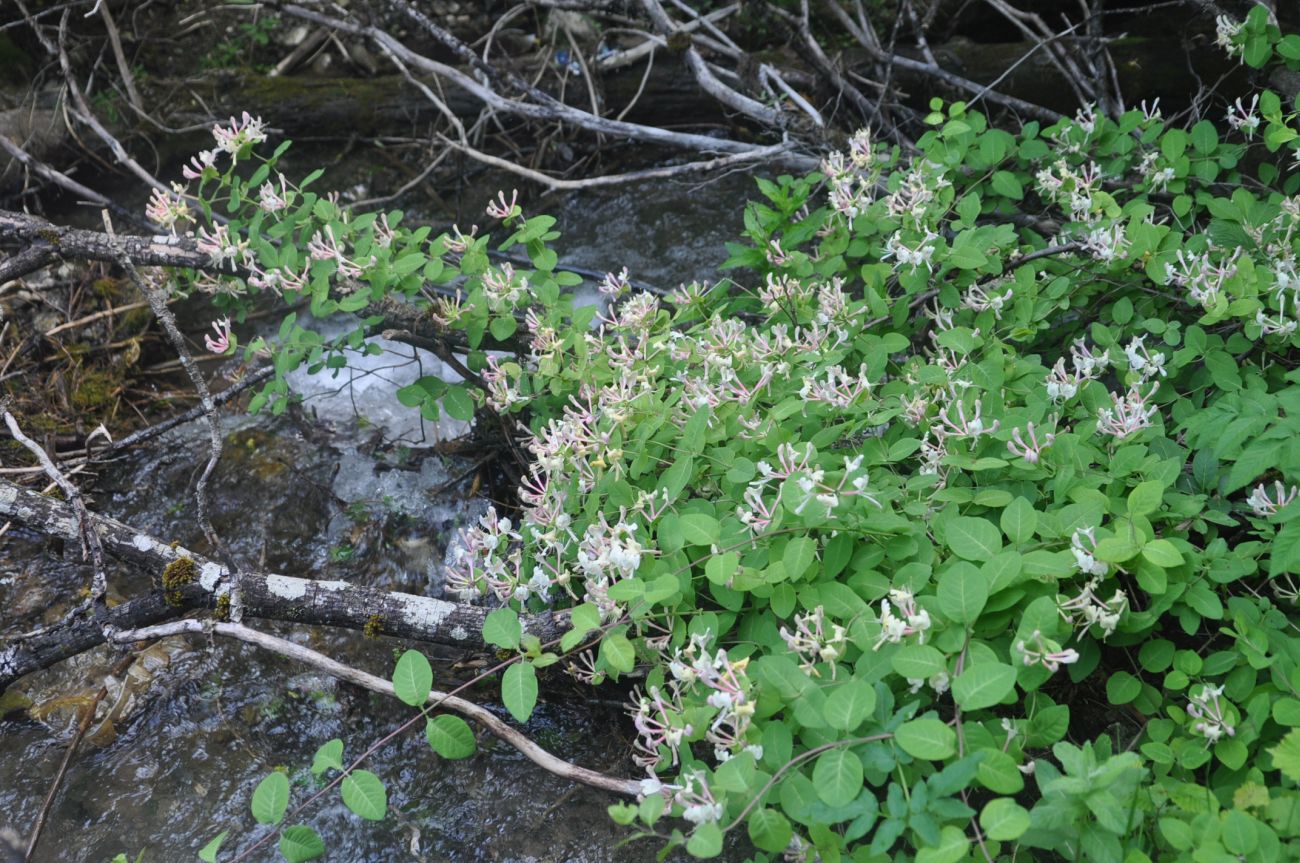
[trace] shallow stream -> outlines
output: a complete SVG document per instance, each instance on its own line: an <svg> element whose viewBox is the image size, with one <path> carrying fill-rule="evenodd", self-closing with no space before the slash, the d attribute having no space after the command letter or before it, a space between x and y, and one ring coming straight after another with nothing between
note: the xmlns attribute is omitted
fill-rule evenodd
<svg viewBox="0 0 1300 863"><path fill-rule="evenodd" d="M194 639L164 642L135 662L128 695L120 699L119 720L95 730L74 759L52 808L35 860L106 863L119 853L148 862L190 860L209 837L230 828L226 850L246 847L259 832L247 805L253 788L274 767L284 767L293 780L295 803L315 787L308 769L316 748L331 737L343 738L346 761L410 717L409 709L245 645ZM277 419L225 413L226 452L211 487L214 525L239 559L274 572L343 579L383 589L420 593L437 591L438 567L450 536L484 507L462 478L470 462L403 459L403 446L421 447L456 430L424 427L390 395L418 374L407 355L385 355L334 379L298 380L304 408ZM390 818L378 823L360 821L333 793L299 819L326 837L329 861L653 861L657 845L618 846L626 834L605 815L612 797L555 779L494 738L480 735L478 755L455 763L436 758L418 727L371 757L364 766L386 779ZM724 242L738 236L741 203L752 194L751 180L733 176L705 186L666 183L543 199L528 208L557 215L562 263L604 270L627 266L633 277L665 288L696 278L716 278ZM100 649L30 677L12 687L44 711L0 723L0 824L27 836L70 740L76 697L95 692L122 653ZM203 428L197 423L173 432L107 466L94 488L93 508L163 538L201 547L190 488L207 453ZM525 730L537 742L570 761L619 775L630 775L630 731L612 690L579 691L561 679L543 688L542 702ZM0 641L36 624L55 622L73 602L87 579L71 546L61 555L41 538L18 529L0 542ZM395 640L257 621L253 624L386 678L402 645ZM474 657L443 655L425 645L441 689L474 676ZM112 593L124 599L147 587L148 576L118 568L112 572ZM487 705L497 700L491 684L470 694ZM281 860L272 843L249 859Z"/></svg>

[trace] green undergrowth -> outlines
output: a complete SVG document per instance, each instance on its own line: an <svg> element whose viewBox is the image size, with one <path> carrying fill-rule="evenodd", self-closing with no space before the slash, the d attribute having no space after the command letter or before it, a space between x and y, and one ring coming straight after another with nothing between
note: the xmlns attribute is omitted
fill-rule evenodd
<svg viewBox="0 0 1300 863"><path fill-rule="evenodd" d="M425 415L515 423L529 460L516 508L493 510L463 535L447 578L453 591L496 604L483 635L510 660L500 677L503 705L522 723L537 703L537 669L560 663L593 687L638 674L631 707L639 797L609 809L631 832L704 858L721 854L728 833L758 861L1285 860L1300 851L1300 642L1295 604L1300 593L1300 375L1296 371L1300 186L1295 108L1267 90L1232 105L1226 122L1171 126L1153 108L1004 130L963 105L935 102L915 154L884 148L863 132L812 176L762 181L727 264L758 276L752 283L686 284L666 297L637 291L611 273L598 306L575 306L568 290L581 280L558 265L552 219L503 196L487 208L502 230L495 238L406 227L400 213L357 215L278 176L251 151L265 137L253 119L231 127L214 159L195 162L205 200L234 217L234 234L172 200L154 212L198 221L209 253L251 269L250 278L198 281L237 319L249 297L268 290L310 302L313 315L364 314L380 299L409 299L470 343L466 384L424 377L396 397ZM276 338L247 347L271 352L278 372L255 406L283 410L290 368L339 369L351 351L373 351L363 328L329 342L290 313ZM385 816L383 781L342 761L342 741L328 743L311 774L339 781L344 802L365 819ZM431 712L424 719L432 751L447 759L474 755L474 734L460 718ZM424 711L433 676L426 660L409 651L393 673L398 697ZM1285 60L1292 44L1254 19L1221 30L1227 44L1258 59L1261 38ZM295 789L277 772L253 796L254 816L279 829ZM522 613L570 607L572 628L558 644L541 644L520 625ZM300 825L277 834L286 859L311 860L325 844ZM491 264L488 247L527 252L530 269Z"/></svg>

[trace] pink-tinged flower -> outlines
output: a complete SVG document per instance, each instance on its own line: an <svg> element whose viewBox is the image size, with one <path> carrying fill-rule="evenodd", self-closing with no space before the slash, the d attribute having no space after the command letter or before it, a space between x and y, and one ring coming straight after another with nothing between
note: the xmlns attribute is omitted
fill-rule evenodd
<svg viewBox="0 0 1300 863"><path fill-rule="evenodd" d="M473 224L468 234L462 233L458 225L453 225L453 229L454 236L445 238L444 243L448 251L459 254L463 254L467 250L477 234L478 226Z"/></svg>
<svg viewBox="0 0 1300 863"><path fill-rule="evenodd" d="M178 221L193 221L190 209L182 197L186 189L178 184L172 184L173 193L169 194L155 188L152 193L150 201L146 209L146 216L152 222L171 231L175 236L175 227Z"/></svg>
<svg viewBox="0 0 1300 863"><path fill-rule="evenodd" d="M316 231L308 244L308 253L312 259L321 261L332 260L338 264L338 273L344 277L358 277L362 272L361 266L346 257L344 253L344 244L337 240L334 234L332 226L326 225L323 231Z"/></svg>
<svg viewBox="0 0 1300 863"><path fill-rule="evenodd" d="M1031 421L1027 426L1027 442L1018 427L1012 430L1012 441L1007 442L1007 447L1010 453L1020 456L1030 463L1036 465L1039 461L1043 450L1051 446L1054 441L1055 435L1051 433L1045 433L1040 441L1034 425Z"/></svg>
<svg viewBox="0 0 1300 863"><path fill-rule="evenodd" d="M248 240L235 241L226 225L214 225L211 233L205 228L199 228L196 244L197 250L208 255L214 264L221 266L227 263L233 263L246 257Z"/></svg>
<svg viewBox="0 0 1300 863"><path fill-rule="evenodd" d="M1100 410L1098 414L1097 430L1121 440L1141 430L1152 426L1151 418L1158 414L1158 406L1150 403L1159 387L1158 382L1153 382L1150 391L1143 394L1135 383L1124 396L1111 393L1113 407Z"/></svg>
<svg viewBox="0 0 1300 863"><path fill-rule="evenodd" d="M1043 637L1041 631L1035 629L1028 640L1019 640L1014 647L1021 655L1024 666L1041 665L1054 674L1061 666L1078 662L1080 656L1075 649L1061 649L1059 644Z"/></svg>
<svg viewBox="0 0 1300 863"><path fill-rule="evenodd" d="M1235 727L1231 724L1228 710L1231 706L1229 702L1220 700L1224 688L1203 684L1200 693L1191 697L1187 707L1187 714L1198 721L1193 726L1194 730L1205 736L1209 744L1216 743L1222 736L1235 737Z"/></svg>
<svg viewBox="0 0 1300 863"><path fill-rule="evenodd" d="M199 152L196 156L192 157L189 164L182 167L182 174L187 179L201 179L206 168L215 170L216 151L211 150L205 150Z"/></svg>
<svg viewBox="0 0 1300 863"><path fill-rule="evenodd" d="M499 191L497 200L489 202L486 208L486 213L493 218L506 220L520 214L522 210L517 206L518 196L518 189L513 189L511 200L507 203L503 191Z"/></svg>
<svg viewBox="0 0 1300 863"><path fill-rule="evenodd" d="M231 116L229 128L214 124L212 131L217 144L217 149L231 155L232 163L237 163L238 155L245 148L263 142L267 139L261 118L253 118L246 111L239 120Z"/></svg>
<svg viewBox="0 0 1300 863"><path fill-rule="evenodd" d="M277 172L279 184L278 188L269 180L259 187L259 206L264 212L274 213L284 209L289 206L291 194L287 187L287 182L283 174Z"/></svg>
<svg viewBox="0 0 1300 863"><path fill-rule="evenodd" d="M211 325L216 334L215 340L212 336L205 335L204 340L205 345L209 351L215 354L225 354L231 350L232 344L231 322L227 316L213 321Z"/></svg>
<svg viewBox="0 0 1300 863"><path fill-rule="evenodd" d="M1300 494L1300 489L1293 485L1289 489L1280 481L1274 481L1274 492L1271 497L1262 483L1255 488L1247 501L1256 516L1263 518L1274 515L1282 509L1291 504Z"/></svg>

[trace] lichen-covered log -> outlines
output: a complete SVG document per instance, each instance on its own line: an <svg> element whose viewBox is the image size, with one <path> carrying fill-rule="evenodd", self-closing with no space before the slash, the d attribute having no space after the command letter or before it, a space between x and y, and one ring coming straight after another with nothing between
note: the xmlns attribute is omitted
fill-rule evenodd
<svg viewBox="0 0 1300 863"><path fill-rule="evenodd" d="M490 609L408 594L373 590L339 581L324 581L285 575L246 573L241 578L245 617L334 626L380 635L472 648L483 648L482 624ZM110 610L107 624L117 629L147 626L197 608L219 609L229 583L227 568L179 545L170 545L115 520L92 514L93 523L106 553L158 575L159 586L150 595L131 600ZM105 641L103 628L91 620L70 619L38 635L0 645L0 691L22 676L87 650ZM77 521L69 506L0 479L0 520L12 519L43 535L76 541ZM567 612L522 616L523 629L545 642L557 638L569 627Z"/></svg>

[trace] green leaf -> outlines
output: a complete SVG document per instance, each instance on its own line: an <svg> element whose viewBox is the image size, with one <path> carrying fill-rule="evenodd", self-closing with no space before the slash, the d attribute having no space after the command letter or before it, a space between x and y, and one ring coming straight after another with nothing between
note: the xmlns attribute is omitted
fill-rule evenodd
<svg viewBox="0 0 1300 863"><path fill-rule="evenodd" d="M1142 556L1151 563L1166 569L1181 565L1184 561L1182 554L1170 541L1163 539L1155 539L1145 545L1142 550Z"/></svg>
<svg viewBox="0 0 1300 863"><path fill-rule="evenodd" d="M705 574L709 581L715 584L726 586L730 583L739 566L740 558L736 552L727 552L709 557L705 565Z"/></svg>
<svg viewBox="0 0 1300 863"><path fill-rule="evenodd" d="M474 411L474 402L463 386L455 385L448 387L442 399L442 404L448 416L461 421L468 422L473 419Z"/></svg>
<svg viewBox="0 0 1300 863"><path fill-rule="evenodd" d="M1239 859L1250 859L1248 855L1255 851L1259 844L1259 838L1254 819L1243 811L1234 809L1223 814L1220 832L1224 847Z"/></svg>
<svg viewBox="0 0 1300 863"><path fill-rule="evenodd" d="M928 760L940 760L948 758L955 754L956 733L939 719L925 718L903 723L895 733L895 742L906 752L913 757Z"/></svg>
<svg viewBox="0 0 1300 863"><path fill-rule="evenodd" d="M989 838L999 841L1011 841L1017 839L1027 831L1030 825L1029 812L1013 800L1008 798L997 798L986 805L980 815L980 824Z"/></svg>
<svg viewBox="0 0 1300 863"><path fill-rule="evenodd" d="M949 521L946 528L946 542L953 553L964 559L977 562L986 561L999 552L1002 546L1001 531L989 521L982 518L959 516Z"/></svg>
<svg viewBox="0 0 1300 863"><path fill-rule="evenodd" d="M999 750L986 750L982 752L983 757L977 768L977 778L988 789L1000 794L1016 794L1024 788L1023 776L1018 769L1014 758Z"/></svg>
<svg viewBox="0 0 1300 863"><path fill-rule="evenodd" d="M686 845L688 853L697 858L710 858L718 856L722 852L723 834L721 829L716 823L702 823L694 829Z"/></svg>
<svg viewBox="0 0 1300 863"><path fill-rule="evenodd" d="M363 770L355 770L344 777L340 788L343 801L350 810L365 820L381 820L386 816L387 803L386 790L380 779L373 773Z"/></svg>
<svg viewBox="0 0 1300 863"><path fill-rule="evenodd" d="M1218 135L1214 124L1206 120L1201 120L1192 127L1190 135L1193 147L1199 154L1206 155L1212 154L1218 146Z"/></svg>
<svg viewBox="0 0 1300 863"><path fill-rule="evenodd" d="M1007 171L996 171L991 178L991 185L994 191L1003 196L1016 200L1021 200L1024 194L1022 185L1015 175Z"/></svg>
<svg viewBox="0 0 1300 863"><path fill-rule="evenodd" d="M984 574L967 562L948 569L940 578L937 590L937 596L940 608L945 616L957 623L970 624L976 622L988 599L988 588Z"/></svg>
<svg viewBox="0 0 1300 863"><path fill-rule="evenodd" d="M1289 727L1300 726L1300 700L1292 698L1284 698L1275 702L1272 706L1272 717L1278 724Z"/></svg>
<svg viewBox="0 0 1300 863"><path fill-rule="evenodd" d="M519 647L522 630L518 615L512 608L498 608L487 615L483 627L483 637L486 642L507 650L514 650Z"/></svg>
<svg viewBox="0 0 1300 863"><path fill-rule="evenodd" d="M499 341L504 341L510 338L515 332L517 328L517 322L512 314L506 314L492 318L489 324L489 332Z"/></svg>
<svg viewBox="0 0 1300 863"><path fill-rule="evenodd" d="M476 752L476 742L474 734L469 725L460 717L448 714L441 714L426 722L426 737L431 747L439 756L451 760L467 758Z"/></svg>
<svg viewBox="0 0 1300 863"><path fill-rule="evenodd" d="M323 840L312 828L305 826L292 826L287 828L282 832L279 842L279 850L288 863L302 863L319 858L325 854L326 849Z"/></svg>
<svg viewBox="0 0 1300 863"><path fill-rule="evenodd" d="M863 767L859 758L845 749L839 748L827 751L818 756L813 771L812 777L819 798L830 807L844 806L856 799L863 787Z"/></svg>
<svg viewBox="0 0 1300 863"><path fill-rule="evenodd" d="M1267 750L1273 759L1273 767L1281 771L1284 776L1294 782L1300 782L1300 729L1293 729L1276 746Z"/></svg>
<svg viewBox="0 0 1300 863"><path fill-rule="evenodd" d="M502 677L502 699L504 704L515 719L521 723L527 722L533 711L537 702L538 688L535 669L529 663L517 662L508 667Z"/></svg>
<svg viewBox="0 0 1300 863"><path fill-rule="evenodd" d="M425 703L428 698L433 683L433 671L427 658L419 651L407 650L400 657L395 667L392 677L395 692L398 698L410 706L419 706Z"/></svg>
<svg viewBox="0 0 1300 863"><path fill-rule="evenodd" d="M795 537L788 542L783 553L783 561L787 577L793 580L798 580L813 562L816 556L817 543L806 537Z"/></svg>
<svg viewBox="0 0 1300 863"><path fill-rule="evenodd" d="M853 731L875 710L876 696L873 687L859 680L851 679L837 686L827 698L823 712L828 724L833 728L845 731Z"/></svg>
<svg viewBox="0 0 1300 863"><path fill-rule="evenodd" d="M701 546L711 546L717 543L720 535L720 526L716 518L707 514L697 513L688 513L680 517L680 526L682 534L688 543Z"/></svg>
<svg viewBox="0 0 1300 863"><path fill-rule="evenodd" d="M342 759L344 748L343 740L334 738L321 745L315 754L311 770L312 774L318 777L331 768L342 770L343 766Z"/></svg>
<svg viewBox="0 0 1300 863"><path fill-rule="evenodd" d="M1000 525L1003 531L1013 543L1026 543L1032 539L1037 525L1038 515L1032 504L1025 497L1018 497L1004 509L1000 518Z"/></svg>
<svg viewBox="0 0 1300 863"><path fill-rule="evenodd" d="M913 680L924 680L946 670L946 659L942 652L928 645L907 645L897 650L891 658L891 665L895 672L905 678Z"/></svg>
<svg viewBox="0 0 1300 863"><path fill-rule="evenodd" d="M229 830L224 830L202 847L198 854L199 859L205 863L215 863L217 854L221 846L228 835Z"/></svg>
<svg viewBox="0 0 1300 863"><path fill-rule="evenodd" d="M777 810L759 807L752 812L747 823L747 831L750 839L758 849L775 854L783 852L787 847L792 836L792 829L788 819Z"/></svg>
<svg viewBox="0 0 1300 863"><path fill-rule="evenodd" d="M1128 510L1131 515L1148 515L1157 511L1162 503L1164 491L1164 484L1155 480L1149 480L1140 483L1132 489L1128 497Z"/></svg>
<svg viewBox="0 0 1300 863"><path fill-rule="evenodd" d="M916 863L955 863L965 858L970 847L971 843L962 830L951 825L946 825L941 830L938 844L930 847L922 847L917 851L915 859Z"/></svg>
<svg viewBox="0 0 1300 863"><path fill-rule="evenodd" d="M1274 577L1285 573L1290 574L1300 573L1300 519L1294 519L1284 524L1275 536L1270 548L1269 576Z"/></svg>
<svg viewBox="0 0 1300 863"><path fill-rule="evenodd" d="M260 782L253 794L251 801L251 810L254 817L261 824L278 824L284 816L290 795L290 782L284 773L276 771L271 773Z"/></svg>
<svg viewBox="0 0 1300 863"><path fill-rule="evenodd" d="M1140 680L1128 672L1120 670L1111 674L1107 681L1106 688L1108 701L1114 705L1123 705L1135 700L1141 693L1142 685Z"/></svg>
<svg viewBox="0 0 1300 863"><path fill-rule="evenodd" d="M1009 665L993 662L984 662L969 667L953 680L952 689L954 701L965 710L974 710L986 708L999 703L1014 691L1017 675L1016 670Z"/></svg>
<svg viewBox="0 0 1300 863"><path fill-rule="evenodd" d="M615 671L622 673L630 673L635 666L635 649L625 635L616 632L605 637L600 644L599 653Z"/></svg>

